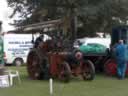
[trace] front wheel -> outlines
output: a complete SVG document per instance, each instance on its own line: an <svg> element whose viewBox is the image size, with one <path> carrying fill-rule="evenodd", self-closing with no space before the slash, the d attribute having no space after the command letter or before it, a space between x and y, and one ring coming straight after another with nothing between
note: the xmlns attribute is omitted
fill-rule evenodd
<svg viewBox="0 0 128 96"><path fill-rule="evenodd" d="M89 60L84 60L82 63L81 69L82 71L82 76L84 80L93 80L95 76L95 68L93 63Z"/></svg>
<svg viewBox="0 0 128 96"><path fill-rule="evenodd" d="M63 63L59 65L59 70L60 70L59 74L59 78L61 81L68 82L70 81L71 71L69 64L67 62L63 62Z"/></svg>

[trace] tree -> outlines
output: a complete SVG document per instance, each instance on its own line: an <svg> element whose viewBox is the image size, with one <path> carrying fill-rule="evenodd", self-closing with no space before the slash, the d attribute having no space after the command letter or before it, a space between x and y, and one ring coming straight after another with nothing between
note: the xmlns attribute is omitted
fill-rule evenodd
<svg viewBox="0 0 128 96"><path fill-rule="evenodd" d="M128 1L126 0L7 0L8 2L9 7L12 7L14 10L11 16L12 17L18 12L20 13L20 17L22 17L21 19L15 22L15 23L17 26L22 25L40 22L50 20L61 18L65 17L67 21L73 20L74 22L74 16L77 16L78 18L78 22L82 25L79 29L84 31L82 32L86 32L91 33L98 31L104 31L109 32L112 26L116 24L122 23L126 23L128 12L127 13L128 9L127 7ZM80 32L83 34L85 33Z"/></svg>

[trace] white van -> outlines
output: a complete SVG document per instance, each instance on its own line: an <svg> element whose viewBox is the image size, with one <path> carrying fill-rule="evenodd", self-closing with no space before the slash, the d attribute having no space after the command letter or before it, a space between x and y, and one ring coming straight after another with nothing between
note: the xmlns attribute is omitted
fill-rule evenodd
<svg viewBox="0 0 128 96"><path fill-rule="evenodd" d="M6 64L11 64L20 65L24 63L26 63L26 59L29 51L31 47L32 48L33 47L32 40L32 34L14 34L10 33L12 34L8 33L10 34L4 34L3 38L4 42L4 59ZM35 38L40 35L38 34L34 35Z"/></svg>

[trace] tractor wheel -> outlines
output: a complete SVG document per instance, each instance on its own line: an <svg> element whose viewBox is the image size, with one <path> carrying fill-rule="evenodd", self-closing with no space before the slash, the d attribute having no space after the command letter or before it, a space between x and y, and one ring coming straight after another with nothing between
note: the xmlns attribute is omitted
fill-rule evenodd
<svg viewBox="0 0 128 96"><path fill-rule="evenodd" d="M81 71L82 69L82 76L84 80L93 80L95 76L95 68L93 63L89 60L86 60L82 62Z"/></svg>
<svg viewBox="0 0 128 96"><path fill-rule="evenodd" d="M44 59L44 55L43 57L41 53L38 49L32 49L29 53L27 59L27 70L30 78L33 79L42 79L43 77L43 70L42 66L44 62L43 63Z"/></svg>
<svg viewBox="0 0 128 96"><path fill-rule="evenodd" d="M71 74L71 70L69 64L66 62L64 62L60 64L59 67L60 72L59 73L59 79L64 82L69 82L70 80Z"/></svg>
<svg viewBox="0 0 128 96"><path fill-rule="evenodd" d="M107 61L104 65L104 71L106 75L111 76L116 75L117 64L116 63L113 59L111 59L107 60Z"/></svg>

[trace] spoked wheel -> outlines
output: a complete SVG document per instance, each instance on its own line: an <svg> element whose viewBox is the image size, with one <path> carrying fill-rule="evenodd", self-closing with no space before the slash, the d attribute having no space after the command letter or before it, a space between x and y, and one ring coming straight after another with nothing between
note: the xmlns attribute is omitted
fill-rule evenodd
<svg viewBox="0 0 128 96"><path fill-rule="evenodd" d="M104 65L104 70L105 74L111 76L116 75L117 65L115 61L116 60L111 59L107 60L107 61Z"/></svg>
<svg viewBox="0 0 128 96"><path fill-rule="evenodd" d="M86 60L82 62L81 71L82 69L82 76L84 80L93 80L95 76L95 68L93 63L89 60Z"/></svg>
<svg viewBox="0 0 128 96"><path fill-rule="evenodd" d="M41 78L42 68L41 69L42 59L44 57L41 57L39 51L36 49L34 49L30 51L27 58L27 68L29 76L31 79L40 79Z"/></svg>
<svg viewBox="0 0 128 96"><path fill-rule="evenodd" d="M59 79L64 82L69 82L70 81L71 71L69 64L66 62L64 62L60 64L59 67L60 72L59 73Z"/></svg>

